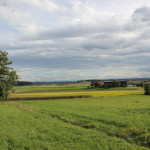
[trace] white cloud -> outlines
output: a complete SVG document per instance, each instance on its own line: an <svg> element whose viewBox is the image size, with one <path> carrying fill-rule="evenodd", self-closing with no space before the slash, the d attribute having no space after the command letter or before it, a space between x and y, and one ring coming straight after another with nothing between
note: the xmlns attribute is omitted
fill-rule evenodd
<svg viewBox="0 0 150 150"><path fill-rule="evenodd" d="M54 11L59 9L59 7L54 1L50 0L31 0L33 1L29 0L18 0L20 1L16 0L6 0L8 1L3 0L5 1L1 2L1 6L9 6L14 7L20 9L27 10L31 8L33 9L34 8L41 10L48 11Z"/></svg>
<svg viewBox="0 0 150 150"><path fill-rule="evenodd" d="M38 9L43 10L46 11L44 10L49 11L54 11L59 9L58 5L51 0L31 0L33 1L29 0L20 0L21 5L22 3L26 4L30 6L36 7Z"/></svg>
<svg viewBox="0 0 150 150"><path fill-rule="evenodd" d="M8 6L5 6L1 7L0 11L0 15L3 20L5 20L8 24L8 25L17 30L24 33L28 32L33 33L36 31L37 31L37 27L36 23L32 18L30 15L30 14L23 12L15 8Z"/></svg>

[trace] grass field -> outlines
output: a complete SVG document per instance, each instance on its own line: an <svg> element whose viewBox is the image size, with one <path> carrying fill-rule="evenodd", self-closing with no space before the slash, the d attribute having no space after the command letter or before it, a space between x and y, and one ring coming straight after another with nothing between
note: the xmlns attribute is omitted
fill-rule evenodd
<svg viewBox="0 0 150 150"><path fill-rule="evenodd" d="M79 84L74 84L56 85L51 85L33 86L20 87L18 86L14 87L14 90L16 90L15 94L12 94L11 97L43 97L58 96L62 96L79 95L89 95L93 97L97 97L112 96L127 95L144 94L144 92L142 88L132 87L128 87L124 88L122 87L105 89L101 88L87 88L90 83L77 83Z"/></svg>
<svg viewBox="0 0 150 150"><path fill-rule="evenodd" d="M122 89L111 89L103 91L102 90L88 91L94 97L83 99L52 100L26 101L13 101L9 102L5 101L0 103L0 149L5 150L17 150L15 149L24 150L65 150L63 149L72 150L146 150L150 149L150 97L143 95L143 90L139 89ZM73 92L59 92L51 93L43 92L39 93L35 92L23 93L19 92L19 87L15 96L39 96L45 94L58 94L83 93L87 91ZM22 87L21 91L26 91L33 87ZM51 88L43 86L44 87L34 87L35 88Z"/></svg>
<svg viewBox="0 0 150 150"><path fill-rule="evenodd" d="M118 90L116 91L124 90L122 91L127 90L142 90L141 88L137 87L125 87L127 88L120 87L107 89L97 88L86 88L91 84L89 83L77 83L79 84L74 84L58 85L49 85L33 86L15 86L14 89L15 90L17 91L14 93L23 93L21 94L30 93L52 93L57 92L55 93L60 92L81 92L85 91L83 92L96 91L114 91Z"/></svg>

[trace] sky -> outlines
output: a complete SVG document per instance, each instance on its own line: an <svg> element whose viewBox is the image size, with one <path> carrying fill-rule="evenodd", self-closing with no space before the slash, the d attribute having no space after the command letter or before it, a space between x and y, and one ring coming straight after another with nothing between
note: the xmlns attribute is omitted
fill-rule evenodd
<svg viewBox="0 0 150 150"><path fill-rule="evenodd" d="M14 62L12 66L19 76L21 81L48 81L77 80L94 79L127 78L131 78L150 77L150 0L71 0L0 0L0 49L8 52L8 58Z"/></svg>

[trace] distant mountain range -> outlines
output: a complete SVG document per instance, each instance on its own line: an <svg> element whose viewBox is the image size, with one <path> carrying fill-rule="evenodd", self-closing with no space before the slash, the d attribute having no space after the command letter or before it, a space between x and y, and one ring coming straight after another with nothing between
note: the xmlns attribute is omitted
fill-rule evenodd
<svg viewBox="0 0 150 150"><path fill-rule="evenodd" d="M118 79L92 79L80 80L64 81L65 80L59 81L36 81L32 82L26 81L20 81L16 84L14 85L21 86L30 85L34 85L37 84L35 85L39 84L37 85L46 84L59 84L74 83L80 83L85 82L100 81L108 81L112 80L110 81L114 80L118 80L122 81L120 80L133 81L148 80L150 80L150 78L122 78Z"/></svg>
<svg viewBox="0 0 150 150"><path fill-rule="evenodd" d="M75 83L86 82L97 81L101 81L116 80L125 80L129 81L134 80L150 80L150 78L122 78L118 79L90 79L82 80L78 80L74 81L76 80L66 81L65 80L59 81L35 81L31 83L36 84L53 84L58 83L56 84L61 83Z"/></svg>

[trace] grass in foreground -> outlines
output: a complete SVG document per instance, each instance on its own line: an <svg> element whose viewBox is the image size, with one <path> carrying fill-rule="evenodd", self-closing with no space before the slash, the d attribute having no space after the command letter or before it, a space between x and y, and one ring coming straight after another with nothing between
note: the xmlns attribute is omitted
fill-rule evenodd
<svg viewBox="0 0 150 150"><path fill-rule="evenodd" d="M43 101L33 101L11 102L4 102L0 104L0 149L6 150L9 149L20 149L51 150L78 149L89 150L93 149L106 150L145 150L150 148L150 120L148 119L150 114L150 100L149 96L141 95L133 95L131 96L122 96L98 98L92 98L79 100Z"/></svg>

